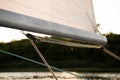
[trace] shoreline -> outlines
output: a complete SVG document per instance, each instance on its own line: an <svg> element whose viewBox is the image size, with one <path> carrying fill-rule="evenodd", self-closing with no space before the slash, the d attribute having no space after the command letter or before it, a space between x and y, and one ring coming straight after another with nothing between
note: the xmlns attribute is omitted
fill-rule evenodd
<svg viewBox="0 0 120 80"><path fill-rule="evenodd" d="M105 73L105 72L109 73L113 72L111 73L120 73L120 68L63 68L63 70L73 72L95 72L93 73L97 72L97 73L101 72ZM9 69L1 69L0 72L50 72L45 68L35 68L37 69L30 68L26 68L28 69L24 68L17 68L15 69L11 68ZM59 71L53 70L56 72L61 72Z"/></svg>

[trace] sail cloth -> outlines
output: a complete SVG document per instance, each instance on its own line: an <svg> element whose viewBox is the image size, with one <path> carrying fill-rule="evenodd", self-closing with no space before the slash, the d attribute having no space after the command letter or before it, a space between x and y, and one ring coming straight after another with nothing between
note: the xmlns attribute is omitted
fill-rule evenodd
<svg viewBox="0 0 120 80"><path fill-rule="evenodd" d="M95 18L93 10L92 0L1 0L0 7L0 25L3 26L13 28L30 31L42 33L52 35L68 38L69 38L86 42L100 45L105 45L107 41L106 39L107 38L96 33L96 25Z"/></svg>

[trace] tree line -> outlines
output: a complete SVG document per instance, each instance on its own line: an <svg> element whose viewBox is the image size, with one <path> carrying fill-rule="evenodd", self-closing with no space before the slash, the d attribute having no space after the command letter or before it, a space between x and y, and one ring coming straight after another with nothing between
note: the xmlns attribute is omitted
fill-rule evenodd
<svg viewBox="0 0 120 80"><path fill-rule="evenodd" d="M119 61L112 57L106 54L100 49L93 49L83 48L73 47L65 46L54 44L47 43L41 42L36 42L36 44L40 50L43 55L46 59L50 65L55 66L61 68L119 68L120 66L120 61ZM8 42L10 43L0 43L0 49L3 50L16 54L22 56L38 61L42 62L41 60L34 49L30 43L28 39L23 39L23 40ZM0 69L5 68L3 69L12 68L39 68L40 66L36 64L20 59L16 57L1 53L0 54ZM104 47L106 47L112 51L119 56L120 56L120 35L111 33L110 33L106 35L108 42L106 46Z"/></svg>

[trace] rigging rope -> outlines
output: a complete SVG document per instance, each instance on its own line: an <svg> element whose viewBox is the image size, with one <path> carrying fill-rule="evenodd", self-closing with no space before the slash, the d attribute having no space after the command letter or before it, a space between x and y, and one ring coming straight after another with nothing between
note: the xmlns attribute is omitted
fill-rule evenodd
<svg viewBox="0 0 120 80"><path fill-rule="evenodd" d="M66 41L54 39L46 38L40 37L33 35L30 34L28 33L31 37L32 36L32 39L38 41L44 42L57 44L66 46L79 47L92 48L100 49L100 48L106 53L120 61L120 57L118 56L114 53L104 47L97 45L91 45L85 44L77 43ZM25 34L24 31L23 34Z"/></svg>
<svg viewBox="0 0 120 80"><path fill-rule="evenodd" d="M39 56L45 64L48 69L53 75L53 77L57 80L58 80L56 76L50 66L45 59L40 51L35 44L33 40L35 39L32 35L28 34L26 34L26 35L34 48L38 54Z"/></svg>
<svg viewBox="0 0 120 80"><path fill-rule="evenodd" d="M44 37L39 37L34 35L32 35L36 37L38 41L44 42L57 44L66 46L79 47L92 48L100 49L102 47L98 45L87 44L84 44L76 42L65 41L51 38L47 37L43 38Z"/></svg>
<svg viewBox="0 0 120 80"><path fill-rule="evenodd" d="M28 37L31 43L35 49L36 50L43 61L46 65L46 66L48 69L53 75L56 80L58 80L51 68L53 67L49 66L49 65L44 58L38 49L34 42L34 41L38 41L38 40L50 43L51 41L52 43L52 39L50 42L48 38L48 40L45 39L46 40L41 40L44 38L41 38L37 36L32 35L28 33L26 35L22 30L22 33ZM106 53L118 60L120 61L120 57L115 54L104 47L101 47L102 50ZM63 42L66 43L67 41L60 41L62 40L58 41L60 40L54 40L53 38L53 43L55 41L56 44L62 43L61 45L63 45ZM75 76L80 77L80 76L79 76L75 74ZM64 45L69 46L71 45L68 45L64 44ZM73 44L71 43L73 42L69 43L69 44ZM73 73L72 75L74 75ZM58 43L58 42L59 42L60 43ZM77 43L76 42L76 44L77 44ZM79 47L80 47L80 46L79 45ZM99 47L100 49L100 46ZM96 48L96 47L95 46L95 48ZM42 59L42 58L43 58L44 59ZM71 73L70 72L70 74L71 74ZM82 78L83 77L81 77L81 78Z"/></svg>
<svg viewBox="0 0 120 80"><path fill-rule="evenodd" d="M78 43L78 42L70 42L70 41L58 40L58 39L49 38L49 37L40 37L40 36L32 35L32 34L28 33L29 35L34 36L32 37L34 41L35 40L35 41L47 42L47 43L53 43L54 44L64 45L64 46L72 46L72 47L96 48L96 49L100 49L101 47L100 45L92 45L92 44L82 44L82 43ZM25 35L25 33L22 31L22 32ZM33 38L34 37L34 38Z"/></svg>
<svg viewBox="0 0 120 80"><path fill-rule="evenodd" d="M21 59L35 63L39 65L45 66L45 67L47 66L43 63L30 59L16 54L11 53L6 51L0 50L1 53L7 54ZM61 72L65 72L74 76L82 78L86 78L79 75L72 73L68 71L63 70L52 66L49 66L53 69Z"/></svg>
<svg viewBox="0 0 120 80"><path fill-rule="evenodd" d="M100 48L106 53L111 56L120 61L120 57L115 54L109 50L104 47Z"/></svg>
<svg viewBox="0 0 120 80"><path fill-rule="evenodd" d="M23 59L43 66L46 66L46 67L51 68L51 71L52 69L57 70L61 72L65 72L69 74L76 76L76 77L80 77L80 78L86 78L76 74L52 66L49 66L49 63L48 66L46 64L34 60L5 51L2 50L0 50L0 52ZM100 48L106 53L112 56L113 57L120 61L120 57L114 54L115 54L104 47ZM29 37L32 44L35 45L34 48L36 47L36 51L39 52L41 54L40 52L32 40L36 40L36 38L33 36L29 34L29 35L26 36ZM57 77L54 75L55 78L56 78L56 80L58 80ZM26 34L22 31L23 34ZM39 55L40 56L40 55ZM44 58L44 57L43 57ZM53 73L54 74L54 73Z"/></svg>

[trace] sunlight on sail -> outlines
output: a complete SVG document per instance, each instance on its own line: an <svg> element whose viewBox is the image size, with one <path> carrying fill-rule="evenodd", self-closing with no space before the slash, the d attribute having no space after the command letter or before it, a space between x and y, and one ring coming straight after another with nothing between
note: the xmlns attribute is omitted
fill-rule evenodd
<svg viewBox="0 0 120 80"><path fill-rule="evenodd" d="M35 0L37 1L31 0L1 0L0 8L8 10L19 13L34 17L47 20L58 23L66 25L77 28L88 31L94 32L94 29L96 26L95 20L93 12L93 8L91 2L93 1L89 0L78 0L80 1L76 0Z"/></svg>
<svg viewBox="0 0 120 80"><path fill-rule="evenodd" d="M31 0L1 0L0 6L1 12L1 23L0 23L2 26L6 26L6 25L11 28L21 29L23 30L36 32L61 37L69 38L82 41L84 42L97 44L101 45L105 45L107 41L105 37L101 35L97 34L96 30L97 30L94 13L93 9L92 0L52 0L35 0L37 1ZM15 13L12 13L13 12ZM2 15L3 14L5 15ZM7 15L9 16L6 16Z"/></svg>

